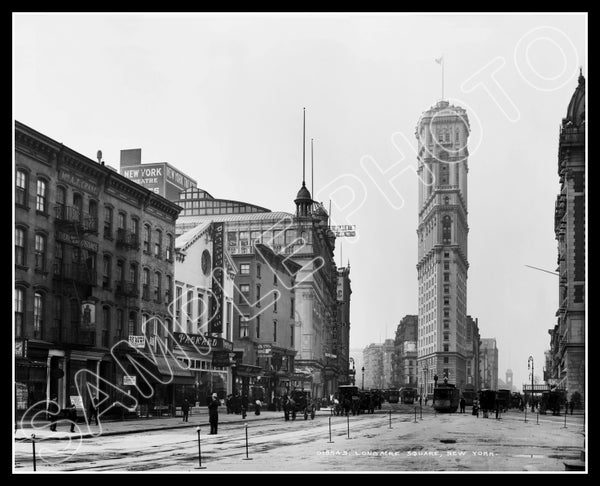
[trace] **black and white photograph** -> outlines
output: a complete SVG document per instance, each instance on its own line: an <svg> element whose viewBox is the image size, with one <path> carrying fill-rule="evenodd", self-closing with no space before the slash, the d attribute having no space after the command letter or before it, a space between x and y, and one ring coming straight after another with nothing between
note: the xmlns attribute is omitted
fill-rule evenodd
<svg viewBox="0 0 600 486"><path fill-rule="evenodd" d="M588 474L588 248L587 141L588 12L218 12L77 12L12 11L13 268L12 474L400 474Z"/></svg>

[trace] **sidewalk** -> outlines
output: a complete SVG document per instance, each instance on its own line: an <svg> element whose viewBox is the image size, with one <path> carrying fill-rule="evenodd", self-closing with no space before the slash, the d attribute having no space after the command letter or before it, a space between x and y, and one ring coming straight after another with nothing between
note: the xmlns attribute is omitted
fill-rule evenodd
<svg viewBox="0 0 600 486"><path fill-rule="evenodd" d="M85 422L78 422L74 433L70 433L70 422L64 419L57 421L57 432L51 432L49 421L37 421L22 428L20 423L14 433L14 440L30 440L32 434L35 434L35 440L56 440L78 438L87 438L103 436L119 435L182 428L194 428L200 426L207 434L210 426L209 424L208 409L190 414L188 422L183 422L181 417L155 417L120 420L111 419L107 420L99 419L99 427L93 424L88 427ZM223 410L219 410L219 424L252 422L261 420L278 419L284 420L284 412L262 411L260 415L256 415L251 411L243 420L241 414L227 414L223 406ZM321 408L317 414L331 414L329 409Z"/></svg>

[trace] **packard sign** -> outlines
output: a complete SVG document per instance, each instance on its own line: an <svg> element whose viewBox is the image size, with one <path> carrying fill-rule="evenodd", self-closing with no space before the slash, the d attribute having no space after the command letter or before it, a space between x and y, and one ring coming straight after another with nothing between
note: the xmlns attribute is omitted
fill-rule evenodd
<svg viewBox="0 0 600 486"><path fill-rule="evenodd" d="M222 350L228 351L233 351L233 343L225 339L219 337L207 336L200 334L190 334L175 332L174 336L178 344L183 345L193 345L201 351Z"/></svg>

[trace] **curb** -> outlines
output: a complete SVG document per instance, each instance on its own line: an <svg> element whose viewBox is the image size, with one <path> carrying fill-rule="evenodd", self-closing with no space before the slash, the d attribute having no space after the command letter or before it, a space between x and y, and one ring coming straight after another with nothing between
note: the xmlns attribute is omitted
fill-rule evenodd
<svg viewBox="0 0 600 486"><path fill-rule="evenodd" d="M107 431L96 435L92 433L77 434L60 437L55 436L41 437L37 437L36 440L50 440L54 441L63 440L71 440L75 438L91 438L124 435L138 433L177 429L189 428L201 426L209 427L208 416L206 416L207 421L203 422L167 425L126 430ZM241 419L237 420L218 422L222 426L227 424L244 423L249 421L245 419ZM264 417L252 419L252 421L260 421L274 418L265 415ZM15 437L14 440L29 440L29 437Z"/></svg>

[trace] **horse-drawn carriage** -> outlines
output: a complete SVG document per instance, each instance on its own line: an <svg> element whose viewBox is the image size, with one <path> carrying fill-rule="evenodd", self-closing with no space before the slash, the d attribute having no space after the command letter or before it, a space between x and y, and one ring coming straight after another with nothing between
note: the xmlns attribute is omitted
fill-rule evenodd
<svg viewBox="0 0 600 486"><path fill-rule="evenodd" d="M350 411L354 415L359 414L360 399L358 387L351 385L340 385L338 388L338 392L337 397L338 403L334 405L334 413L337 415L349 415Z"/></svg>
<svg viewBox="0 0 600 486"><path fill-rule="evenodd" d="M289 396L284 396L283 404L284 416L285 420L289 420L291 415L292 420L296 419L297 414L304 415L304 419L307 420L309 415L313 420L315 416L316 406L315 402L311 397L310 391L302 390L293 390Z"/></svg>

